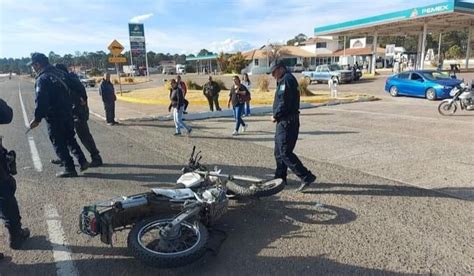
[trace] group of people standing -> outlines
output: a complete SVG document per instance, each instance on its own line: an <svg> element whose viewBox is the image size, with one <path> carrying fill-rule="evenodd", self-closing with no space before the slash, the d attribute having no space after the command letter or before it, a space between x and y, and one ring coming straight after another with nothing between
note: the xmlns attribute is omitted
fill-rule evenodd
<svg viewBox="0 0 474 276"><path fill-rule="evenodd" d="M93 166L102 166L102 160L89 129L87 122L89 114L87 106L87 95L84 88L78 79L63 65L52 66L46 56L40 53L33 53L29 64L37 74L35 85L36 103L34 118L30 123L30 130L38 127L43 119L46 121L50 140L58 157L57 163L64 166L65 170L55 175L59 177L75 177L77 174L70 152L78 159L81 171ZM286 184L288 169L292 170L301 180L298 190L303 191L316 180L316 176L307 169L293 152L298 138L300 124L299 117L299 110L300 98L297 80L287 69L283 63L277 63L272 66L271 72L277 83L273 106L272 122L276 123L274 155L276 162L275 178L282 178ZM16 184L13 171L7 161L9 152L0 145L0 218L4 220L10 235L10 248L15 249L20 249L24 241L30 237L30 231L26 228L22 228L20 212L15 196ZM242 119L242 115L249 110L250 94L250 82L247 75L241 82L239 76L233 76L234 83L230 90L228 108L232 103L236 125L233 135L238 134L240 127L244 132L248 126ZM176 129L175 135L180 135L183 128L190 134L193 130L183 122L182 117L187 106L185 96L187 89L180 77L171 81L170 97ZM114 93L113 86L110 82L110 75L106 74L102 82L100 89L107 115L107 122L114 126L114 106L115 98L107 94ZM12 121L13 113L11 109L4 101L0 99L0 124L5 124ZM209 91L220 91L209 76L209 80L204 89L204 94L212 98L212 104L216 105L216 109L220 110L215 94L210 94ZM89 164L75 139L75 131L90 154L92 159Z"/></svg>
<svg viewBox="0 0 474 276"><path fill-rule="evenodd" d="M316 176L304 166L300 160L293 152L298 139L300 123L299 116L300 95L297 80L288 70L284 64L280 62L276 62L271 68L271 72L277 83L273 105L273 111L272 122L276 123L274 155L277 167L275 173L275 178L282 178L286 183L288 169L292 170L301 180L298 190L303 191L316 180ZM245 132L248 128L248 124L242 119L243 115L250 116L251 82L247 74L244 74L242 81L238 75L233 77L233 84L230 90L227 106L232 108L235 121L235 127L231 135L237 135L241 132ZM181 129L186 129L188 133L192 133L192 128L186 125L183 121L182 114L185 107L183 88L179 86L180 77L171 81L170 98L176 130L175 135L181 135ZM203 88L203 93L208 100L211 112L215 110L221 111L218 100L221 89L219 85L209 76L208 81Z"/></svg>

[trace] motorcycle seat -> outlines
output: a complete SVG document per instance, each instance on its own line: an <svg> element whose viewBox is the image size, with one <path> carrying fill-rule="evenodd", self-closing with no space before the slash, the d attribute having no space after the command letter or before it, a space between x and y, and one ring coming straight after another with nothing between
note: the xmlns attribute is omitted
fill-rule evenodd
<svg viewBox="0 0 474 276"><path fill-rule="evenodd" d="M159 195L170 198L170 199L181 200L192 198L195 198L194 193L191 189L187 188L179 189L167 189L155 188L151 190L157 195Z"/></svg>

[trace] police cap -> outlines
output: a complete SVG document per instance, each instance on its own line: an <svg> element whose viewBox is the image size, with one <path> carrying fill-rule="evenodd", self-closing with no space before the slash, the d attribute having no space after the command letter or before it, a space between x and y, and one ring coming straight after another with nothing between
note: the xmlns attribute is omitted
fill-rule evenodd
<svg viewBox="0 0 474 276"><path fill-rule="evenodd" d="M31 61L27 63L27 66L30 66L35 63L38 63L42 65L45 65L49 63L49 59L45 55L41 53L36 52L32 54L31 55Z"/></svg>

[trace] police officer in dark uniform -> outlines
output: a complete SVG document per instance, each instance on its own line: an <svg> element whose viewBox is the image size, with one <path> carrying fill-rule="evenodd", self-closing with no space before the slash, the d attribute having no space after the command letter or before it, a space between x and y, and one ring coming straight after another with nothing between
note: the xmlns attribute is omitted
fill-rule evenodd
<svg viewBox="0 0 474 276"><path fill-rule="evenodd" d="M74 127L78 137L84 146L89 152L92 160L89 165L91 167L98 167L104 164L103 162L93 137L88 126L89 114L89 109L87 103L87 94L85 88L80 81L76 74L68 71L67 67L63 64L56 64L55 67L60 70L61 70L66 74L73 104L73 109ZM54 160L54 164L59 164L61 160Z"/></svg>
<svg viewBox="0 0 474 276"><path fill-rule="evenodd" d="M72 113L72 102L65 74L50 64L48 59L43 53L33 53L29 63L37 74L35 86L36 96L36 106L34 118L30 123L30 129L37 128L44 117L47 123L49 137L55 151L65 168L64 170L56 174L57 177L77 177L77 173L75 169L73 159L69 153L69 149L73 153L78 160L80 165L80 170L83 171L87 169L89 165L82 151L75 138L74 123Z"/></svg>
<svg viewBox="0 0 474 276"><path fill-rule="evenodd" d="M15 154L6 150L1 143L1 136L0 139L0 218L5 221L5 225L8 230L10 237L10 247L13 249L19 249L25 240L29 238L30 234L29 229L21 227L21 218L17 201L15 197L16 187L16 182L12 175L16 174ZM0 98L0 124L8 124L12 121L13 115L12 109ZM4 255L0 253L0 260Z"/></svg>
<svg viewBox="0 0 474 276"><path fill-rule="evenodd" d="M299 114L300 96L298 87L298 83L294 76L289 72L284 64L280 62L276 62L271 68L272 75L277 81L277 86L274 99L273 108L273 114L272 121L276 123L275 142L275 148L274 152L277 166L275 174L275 178L281 178L286 181L288 167L303 181L297 191L303 191L316 180L316 176L307 169L293 152L298 138L300 122L299 121Z"/></svg>

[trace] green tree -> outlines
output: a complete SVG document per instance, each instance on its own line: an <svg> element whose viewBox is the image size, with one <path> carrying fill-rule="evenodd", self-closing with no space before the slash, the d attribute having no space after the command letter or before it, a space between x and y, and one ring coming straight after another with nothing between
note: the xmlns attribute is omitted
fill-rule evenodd
<svg viewBox="0 0 474 276"><path fill-rule="evenodd" d="M458 59L462 57L463 56L463 52L460 46L456 45L454 45L450 47L446 54L446 58L449 59Z"/></svg>
<svg viewBox="0 0 474 276"><path fill-rule="evenodd" d="M302 42L306 41L308 39L306 35L302 33L299 34L294 37L294 38L287 41L286 45L291 46L293 46Z"/></svg>
<svg viewBox="0 0 474 276"><path fill-rule="evenodd" d="M232 72L233 73L240 74L243 69L248 65L248 63L245 59L241 52L237 52L237 53L233 55L228 59L228 63L227 65L228 71Z"/></svg>
<svg viewBox="0 0 474 276"><path fill-rule="evenodd" d="M206 49L201 49L198 54L198 56L204 56L214 54Z"/></svg>

